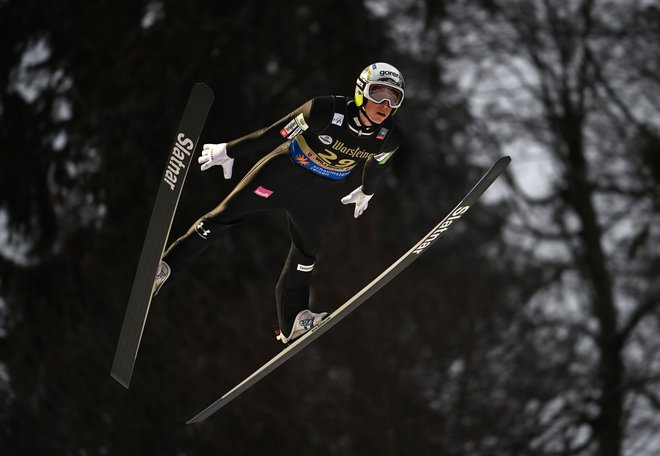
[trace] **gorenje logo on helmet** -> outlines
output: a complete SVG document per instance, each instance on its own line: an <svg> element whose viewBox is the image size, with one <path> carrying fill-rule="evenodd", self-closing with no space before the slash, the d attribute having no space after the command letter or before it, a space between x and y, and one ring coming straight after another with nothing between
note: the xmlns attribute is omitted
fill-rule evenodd
<svg viewBox="0 0 660 456"><path fill-rule="evenodd" d="M390 71L385 70L381 70L380 72L380 76L392 76L399 80L400 77L401 76L397 73Z"/></svg>

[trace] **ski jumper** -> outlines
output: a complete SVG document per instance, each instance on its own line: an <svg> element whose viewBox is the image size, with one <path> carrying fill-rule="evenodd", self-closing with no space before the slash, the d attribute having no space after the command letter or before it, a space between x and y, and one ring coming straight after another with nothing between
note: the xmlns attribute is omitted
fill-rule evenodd
<svg viewBox="0 0 660 456"><path fill-rule="evenodd" d="M297 313L309 307L309 286L321 237L332 221L342 196L346 193L346 177L363 162L362 187L364 194L373 194L401 140L401 130L395 124L391 116L379 125L367 127L361 124L354 101L344 96L323 96L314 98L270 126L227 143L227 153L232 159L250 154L263 154L261 158L219 205L203 216L180 238L168 248L163 258L175 273L188 265L228 227L242 223L261 211L283 209L287 213L291 244L289 254L276 287L276 302L280 329L288 334Z"/></svg>

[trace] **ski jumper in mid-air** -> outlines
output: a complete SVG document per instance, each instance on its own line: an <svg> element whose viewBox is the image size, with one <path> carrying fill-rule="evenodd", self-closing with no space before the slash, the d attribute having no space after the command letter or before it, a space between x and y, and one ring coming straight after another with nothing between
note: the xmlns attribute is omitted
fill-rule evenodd
<svg viewBox="0 0 660 456"><path fill-rule="evenodd" d="M328 313L314 313L309 308L309 288L321 237L332 222L340 200L344 204L355 204L354 214L356 218L364 212L401 141L402 134L392 116L403 100L405 87L402 75L395 67L385 63L375 63L364 69L357 79L354 97L332 96L315 97L270 126L227 143L205 144L199 161L202 171L216 165L222 166L225 179L231 179L234 158L246 154L260 153L262 157L218 206L203 216L181 237L167 249L160 263L153 290L155 295L168 278L188 265L229 227L246 221L253 215L265 210L282 209L286 211L292 245L276 288L276 304L280 331L278 339L285 343L303 334L319 323ZM362 185L343 197L347 190L345 179L359 164L363 164Z"/></svg>

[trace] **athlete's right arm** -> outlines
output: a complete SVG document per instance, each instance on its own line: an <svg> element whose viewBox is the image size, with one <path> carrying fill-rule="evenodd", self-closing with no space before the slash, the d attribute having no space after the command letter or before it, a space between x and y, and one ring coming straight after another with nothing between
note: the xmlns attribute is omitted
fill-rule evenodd
<svg viewBox="0 0 660 456"><path fill-rule="evenodd" d="M295 110L280 119L268 127L259 130L227 143L227 153L229 157L237 157L241 155L257 153L264 155L278 146L284 141L292 138L309 128L313 132L322 131L331 122L334 109L334 96L324 96L311 99Z"/></svg>

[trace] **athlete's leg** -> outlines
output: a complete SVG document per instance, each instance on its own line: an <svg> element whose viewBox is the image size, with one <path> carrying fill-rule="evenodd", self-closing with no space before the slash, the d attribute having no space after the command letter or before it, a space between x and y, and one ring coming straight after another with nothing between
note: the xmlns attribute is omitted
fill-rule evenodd
<svg viewBox="0 0 660 456"><path fill-rule="evenodd" d="M309 300L311 275L315 260L315 255L308 255L301 251L292 242L288 256L276 287L276 301L279 326L281 331L288 336L291 332L294 318L301 311L309 307Z"/></svg>
<svg viewBox="0 0 660 456"><path fill-rule="evenodd" d="M258 212L284 207L292 190L292 181L287 175L287 168L291 168L290 160L278 149L264 158L244 177L230 194L224 199L222 203L196 221L187 232L171 245L165 253L163 259L170 267L173 273L178 271L190 265L196 257L209 247L212 243L220 238L222 233L229 227L242 223Z"/></svg>
<svg viewBox="0 0 660 456"><path fill-rule="evenodd" d="M338 185L325 184L321 189L308 188L303 195L291 204L288 211L290 236L292 241L289 254L276 287L276 300L279 326L282 332L286 335L290 334L295 316L301 311L309 308L310 284L320 241L325 231L333 221L341 192L337 190Z"/></svg>

